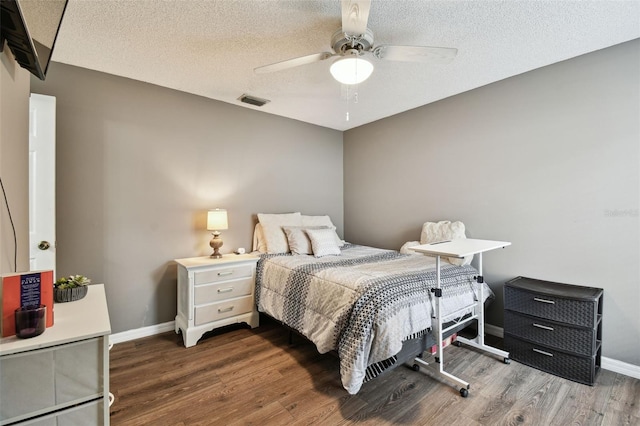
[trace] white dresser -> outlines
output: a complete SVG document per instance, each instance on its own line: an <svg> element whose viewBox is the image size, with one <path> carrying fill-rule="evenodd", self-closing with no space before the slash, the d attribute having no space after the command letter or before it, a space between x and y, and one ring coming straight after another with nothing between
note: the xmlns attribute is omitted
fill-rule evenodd
<svg viewBox="0 0 640 426"><path fill-rule="evenodd" d="M109 425L109 364L108 339L111 329L103 284L90 285L87 294L82 300L54 304L54 325L46 329L44 333L34 338L20 339L14 336L0 339L0 425L12 424L45 426L78 425Z"/></svg>
<svg viewBox="0 0 640 426"><path fill-rule="evenodd" d="M175 333L182 331L185 348L194 346L204 333L223 326L235 323L246 323L255 329L259 324L259 318L255 305L255 281L256 267L259 257L249 254L238 255L231 254L215 260L208 256L174 260L178 263L177 280L177 315L175 319Z"/></svg>

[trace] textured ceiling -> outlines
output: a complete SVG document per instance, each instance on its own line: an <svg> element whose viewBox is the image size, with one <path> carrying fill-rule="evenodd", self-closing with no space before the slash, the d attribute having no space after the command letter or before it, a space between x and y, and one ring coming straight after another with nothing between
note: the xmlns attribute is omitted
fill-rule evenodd
<svg viewBox="0 0 640 426"><path fill-rule="evenodd" d="M374 44L421 45L459 48L457 57L450 64L431 64L374 60L375 72L366 82L348 90L329 75L332 59L270 74L254 74L253 68L295 57L331 50L331 35L341 27L341 5L337 0L70 0L52 57L55 61L151 83L261 111L339 130L349 129L521 73L640 37L640 1L506 1L484 0L465 1L373 0L367 25L374 33ZM245 93L272 101L260 108L242 103L237 99Z"/></svg>

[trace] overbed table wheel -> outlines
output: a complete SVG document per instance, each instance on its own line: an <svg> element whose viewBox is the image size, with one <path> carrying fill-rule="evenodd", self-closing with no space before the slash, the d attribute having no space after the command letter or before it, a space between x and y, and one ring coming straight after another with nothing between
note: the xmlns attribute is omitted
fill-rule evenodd
<svg viewBox="0 0 640 426"><path fill-rule="evenodd" d="M503 360L505 364L509 364L511 363L511 359L509 358L504 358L504 360Z"/></svg>
<svg viewBox="0 0 640 426"><path fill-rule="evenodd" d="M420 366L417 364L413 364L411 367L412 370L416 372L420 371Z"/></svg>
<svg viewBox="0 0 640 426"><path fill-rule="evenodd" d="M460 391L460 395L464 398L468 397L469 393L468 389L464 388L461 388Z"/></svg>

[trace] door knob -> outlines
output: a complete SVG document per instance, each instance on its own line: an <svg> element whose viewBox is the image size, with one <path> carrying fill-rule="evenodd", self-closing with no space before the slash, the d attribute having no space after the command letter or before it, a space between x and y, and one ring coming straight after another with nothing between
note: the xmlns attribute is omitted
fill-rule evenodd
<svg viewBox="0 0 640 426"><path fill-rule="evenodd" d="M42 241L38 244L38 248L41 250L46 250L50 248L50 243L47 241Z"/></svg>

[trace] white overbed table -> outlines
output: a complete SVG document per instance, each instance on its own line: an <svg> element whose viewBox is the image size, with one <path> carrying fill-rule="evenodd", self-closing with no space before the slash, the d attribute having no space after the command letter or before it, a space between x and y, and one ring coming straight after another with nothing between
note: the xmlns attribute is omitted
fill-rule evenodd
<svg viewBox="0 0 640 426"><path fill-rule="evenodd" d="M436 320L437 338L438 344L436 361L440 364L438 373L463 386L459 391L463 397L468 396L469 383L445 371L443 367L443 335L449 328L442 330L443 319L440 312L441 283L440 272L441 257L463 258L472 255L478 255L478 268L479 274L476 278L477 292L478 297L474 304L464 308L452 315L464 310L474 308L471 317L465 319L464 322L470 322L474 319L478 319L478 335L473 339L458 337L457 341L477 348L484 351L503 357L504 363L510 363L508 352L486 345L484 339L484 290L482 284L484 280L483 274L482 255L485 252L509 246L511 242L474 239L454 239L454 240L438 242L411 247L411 250L436 258L436 273L437 287L432 290L435 294ZM423 359L415 358L417 365L429 365ZM460 323L456 323L451 328L456 327Z"/></svg>

